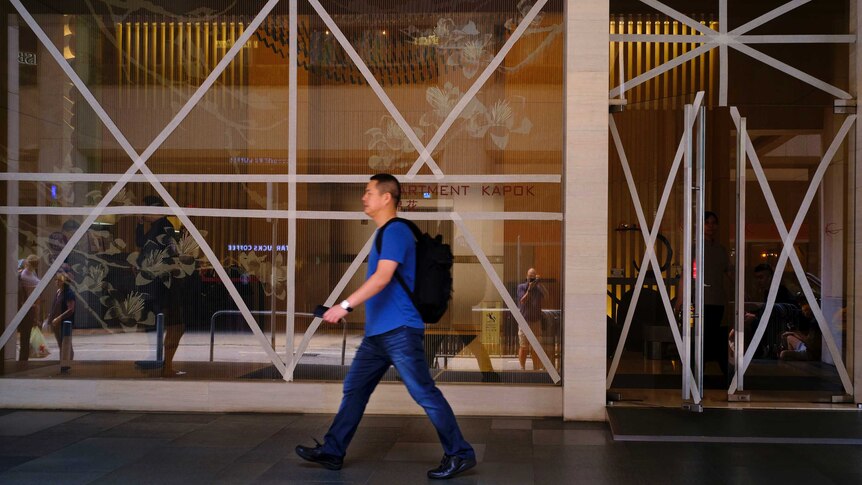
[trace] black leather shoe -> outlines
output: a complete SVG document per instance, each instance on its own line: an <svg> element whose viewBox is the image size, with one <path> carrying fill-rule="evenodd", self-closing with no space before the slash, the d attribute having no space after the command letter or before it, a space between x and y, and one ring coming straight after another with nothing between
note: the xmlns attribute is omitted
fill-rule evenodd
<svg viewBox="0 0 862 485"><path fill-rule="evenodd" d="M454 456L444 455L439 466L438 467L427 472L427 477L431 479L449 479L475 466L477 461L473 457L465 458Z"/></svg>
<svg viewBox="0 0 862 485"><path fill-rule="evenodd" d="M330 470L340 470L343 465L343 458L338 456L326 453L323 451L323 447L315 438L316 446L314 447L308 447L301 445L297 445L295 449L297 454L302 458L310 462L317 463Z"/></svg>

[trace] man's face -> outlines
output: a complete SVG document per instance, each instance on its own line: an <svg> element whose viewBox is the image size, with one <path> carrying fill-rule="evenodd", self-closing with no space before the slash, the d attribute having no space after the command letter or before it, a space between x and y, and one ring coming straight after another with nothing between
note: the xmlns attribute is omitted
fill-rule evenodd
<svg viewBox="0 0 862 485"><path fill-rule="evenodd" d="M536 280L537 276L537 272L533 269L532 268L528 270L527 275L527 281L532 282Z"/></svg>
<svg viewBox="0 0 862 485"><path fill-rule="evenodd" d="M374 217L380 210L384 208L391 199L391 195L387 193L381 194L377 186L377 181L371 180L367 185L362 200L364 212L370 217Z"/></svg>
<svg viewBox="0 0 862 485"><path fill-rule="evenodd" d="M754 273L754 277L756 285L761 289L766 289L771 285L772 274L768 271L760 271Z"/></svg>
<svg viewBox="0 0 862 485"><path fill-rule="evenodd" d="M711 217L706 218L704 224L704 234L706 239L710 240L714 239L717 233L718 229L718 221L715 217Z"/></svg>

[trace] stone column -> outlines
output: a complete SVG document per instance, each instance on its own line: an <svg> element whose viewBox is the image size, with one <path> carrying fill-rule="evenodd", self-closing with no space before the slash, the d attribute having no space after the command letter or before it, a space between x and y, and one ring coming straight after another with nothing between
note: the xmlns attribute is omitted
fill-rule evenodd
<svg viewBox="0 0 862 485"><path fill-rule="evenodd" d="M609 0L574 0L566 3L565 107L565 290L564 299L565 321L563 391L563 415L566 420L605 420L606 384L606 309L608 189L608 91L609 69Z"/></svg>

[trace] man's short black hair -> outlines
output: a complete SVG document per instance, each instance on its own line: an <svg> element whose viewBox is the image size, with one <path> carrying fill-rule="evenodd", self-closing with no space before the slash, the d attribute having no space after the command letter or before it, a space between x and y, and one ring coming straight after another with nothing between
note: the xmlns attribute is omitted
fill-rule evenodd
<svg viewBox="0 0 862 485"><path fill-rule="evenodd" d="M396 208L400 205L401 189L399 181L393 175L386 173L379 173L371 177L370 180L377 182L377 187L380 193L389 193L392 197L395 203Z"/></svg>
<svg viewBox="0 0 862 485"><path fill-rule="evenodd" d="M705 221L711 218L714 218L717 224L719 221L719 219L716 213L712 211L705 211L704 216L704 221Z"/></svg>
<svg viewBox="0 0 862 485"><path fill-rule="evenodd" d="M757 265L754 269L754 273L767 272L771 273L769 274L774 274L774 270L773 269L769 263L762 263Z"/></svg>
<svg viewBox="0 0 862 485"><path fill-rule="evenodd" d="M68 219L70 220L66 220L62 226L62 230L68 232L73 232L77 230L80 226L81 225L78 221L73 219Z"/></svg>
<svg viewBox="0 0 862 485"><path fill-rule="evenodd" d="M145 206L163 207L165 205L163 200L159 196L153 195L149 195L144 197L143 202Z"/></svg>

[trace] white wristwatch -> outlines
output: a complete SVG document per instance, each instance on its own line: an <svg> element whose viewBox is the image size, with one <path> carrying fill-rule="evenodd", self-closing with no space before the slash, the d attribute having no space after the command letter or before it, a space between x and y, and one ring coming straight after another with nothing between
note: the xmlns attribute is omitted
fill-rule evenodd
<svg viewBox="0 0 862 485"><path fill-rule="evenodd" d="M340 307L348 312L352 312L354 310L353 309L350 305L349 301L345 299L340 303Z"/></svg>

